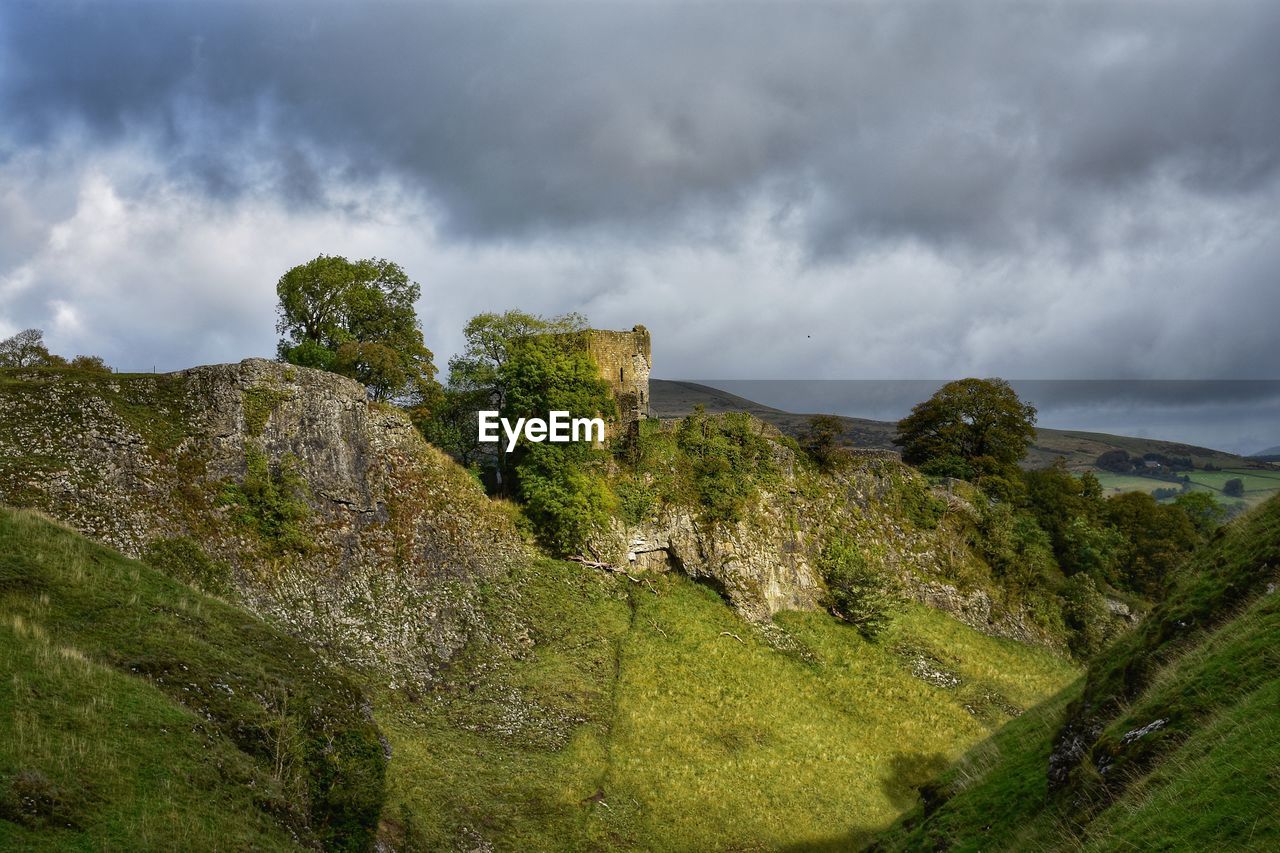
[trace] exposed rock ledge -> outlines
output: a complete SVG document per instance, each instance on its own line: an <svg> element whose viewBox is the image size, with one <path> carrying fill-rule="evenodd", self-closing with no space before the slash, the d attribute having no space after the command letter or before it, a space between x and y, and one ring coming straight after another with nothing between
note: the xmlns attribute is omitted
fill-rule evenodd
<svg viewBox="0 0 1280 853"><path fill-rule="evenodd" d="M3 385L4 416L0 423L0 501L40 508L87 534L136 557L157 541L187 538L212 558L229 564L235 589L249 607L284 623L322 649L351 663L384 668L405 678L425 678L465 642L468 632L482 629L471 595L478 580L498 574L525 549L508 517L488 500L473 479L444 455L424 442L402 412L367 401L363 386L340 376L258 359L201 367L168 374L100 377L44 371L16 375ZM232 518L219 496L227 484L243 481L251 452L261 452L275 471L288 459L309 486L309 516L299 525L312 546L303 553L274 551Z"/></svg>

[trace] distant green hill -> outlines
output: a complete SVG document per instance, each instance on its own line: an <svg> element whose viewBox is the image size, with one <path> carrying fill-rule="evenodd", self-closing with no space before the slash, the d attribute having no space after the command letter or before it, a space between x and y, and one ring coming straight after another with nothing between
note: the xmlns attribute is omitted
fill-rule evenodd
<svg viewBox="0 0 1280 853"><path fill-rule="evenodd" d="M1280 595L1276 591L1280 562L1280 499L1274 499L1238 521L1190 562L1173 594L1133 632L1124 636L1092 663L1087 680L1017 720L977 748L938 782L922 787L923 804L875 844L877 850L1269 850L1280 849L1280 775Z"/></svg>
<svg viewBox="0 0 1280 853"><path fill-rule="evenodd" d="M358 850L370 847L382 803L385 759L377 730L366 714L362 694L350 681L328 669L308 648L242 611L194 590L31 513L0 508L0 845L0 849L268 850L310 848Z"/></svg>
<svg viewBox="0 0 1280 853"><path fill-rule="evenodd" d="M1280 462L1280 444L1266 449L1254 454L1249 458L1273 462Z"/></svg>
<svg viewBox="0 0 1280 853"><path fill-rule="evenodd" d="M1041 428L1024 464L1031 468L1042 468L1062 457L1070 467L1077 470L1089 469L1103 452L1123 449L1132 456L1141 457L1148 453L1156 453L1171 457L1190 457L1197 468L1210 464L1220 468L1247 466L1251 460L1234 454L1176 442L1092 432ZM659 417L678 417L689 413L697 405L703 405L708 412L746 411L774 425L787 434L797 435L805 429L811 414L786 412L698 383L669 380L651 380L651 403L654 414ZM896 424L892 422L841 416L845 426L844 440L853 447L892 450Z"/></svg>

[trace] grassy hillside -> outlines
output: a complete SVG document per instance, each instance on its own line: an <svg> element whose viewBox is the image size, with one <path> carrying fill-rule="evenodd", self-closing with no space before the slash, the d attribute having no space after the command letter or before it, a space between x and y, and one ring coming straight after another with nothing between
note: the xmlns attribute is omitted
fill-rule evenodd
<svg viewBox="0 0 1280 853"><path fill-rule="evenodd" d="M864 834L886 825L915 801L915 788L1012 717L1058 691L1077 676L1077 670L1045 650L984 636L929 608L909 607L874 643L822 613L784 613L773 627L752 627L736 617L714 591L675 573L639 581L569 563L542 561L518 571L507 585L491 588L489 607L523 624L526 652L513 658L475 647L440 691L426 697L384 689L375 696L378 717L392 744L387 815L393 837L409 849L434 849L463 840L512 850L609 849L770 849L847 832Z"/></svg>
<svg viewBox="0 0 1280 853"><path fill-rule="evenodd" d="M1203 491L1212 495L1224 506L1243 509L1258 506L1280 493L1280 470L1232 467L1219 470L1196 470L1184 473L1191 481L1189 489L1193 491ZM1117 474L1103 471L1096 474L1107 495L1138 491L1151 493L1159 489L1177 488L1180 484L1129 474ZM1242 497L1235 498L1227 496L1223 490L1226 483L1233 479L1241 479L1245 491Z"/></svg>
<svg viewBox="0 0 1280 853"><path fill-rule="evenodd" d="M383 794L384 757L377 730L362 709L363 697L350 681L328 670L310 650L246 613L175 582L149 566L122 557L32 513L0 508L0 791L0 849L285 849L321 845L334 849L366 849L373 838Z"/></svg>
<svg viewBox="0 0 1280 853"><path fill-rule="evenodd" d="M1274 499L1238 522L1191 561L1174 593L1136 630L1120 639L1093 662L1085 685L1037 708L976 749L932 787L928 807L917 811L879 840L879 849L1028 850L1234 849L1263 851L1280 848L1280 775L1280 714L1280 595L1275 594L1280 557L1280 499Z"/></svg>
<svg viewBox="0 0 1280 853"><path fill-rule="evenodd" d="M497 849L770 849L848 832L865 838L912 804L918 786L1007 721L1077 678L1077 670L1048 651L982 635L933 610L910 605L875 642L822 613L784 614L773 627L752 627L736 616L716 591L674 573L642 580L550 559L532 562L484 588L481 617L506 633L465 648L431 691L357 672L392 750L386 769L377 731L361 711L361 693L297 643L252 617L27 512L0 509L0 645L11 670L0 685L0 849L59 847L90 849L288 849L305 846L360 850L381 823L381 838L395 849L424 850L489 843Z"/></svg>

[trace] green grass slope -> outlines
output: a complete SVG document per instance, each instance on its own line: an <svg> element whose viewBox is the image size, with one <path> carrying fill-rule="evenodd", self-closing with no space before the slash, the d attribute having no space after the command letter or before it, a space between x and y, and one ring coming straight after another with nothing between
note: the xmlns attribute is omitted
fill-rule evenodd
<svg viewBox="0 0 1280 853"><path fill-rule="evenodd" d="M31 513L0 508L0 849L136 850L141 849L367 849L372 842L383 797L385 760L378 732L363 709L364 698L351 682L327 669L309 649L242 611L193 590Z"/></svg>
<svg viewBox="0 0 1280 853"><path fill-rule="evenodd" d="M976 749L933 786L928 802L878 841L877 849L1036 850L1230 849L1262 851L1280 849L1280 712L1280 596L1275 589L1280 567L1280 499L1274 499L1238 521L1189 562L1173 594L1132 633L1121 638L1094 661L1084 685L1036 709Z"/></svg>
<svg viewBox="0 0 1280 853"><path fill-rule="evenodd" d="M846 833L864 834L886 826L915 801L917 787L1016 714L1058 691L1079 676L1076 669L1044 649L982 635L935 611L914 606L899 614L883 636L872 641L820 612L783 614L772 627L754 628L737 617L715 591L676 574L633 580L577 565L544 560L517 572L507 585L492 587L488 606L523 625L525 652L510 658L471 648L439 691L420 697L385 688L374 695L378 718L394 748L388 769L387 840L402 848L423 850L483 842L505 850L766 850Z"/></svg>

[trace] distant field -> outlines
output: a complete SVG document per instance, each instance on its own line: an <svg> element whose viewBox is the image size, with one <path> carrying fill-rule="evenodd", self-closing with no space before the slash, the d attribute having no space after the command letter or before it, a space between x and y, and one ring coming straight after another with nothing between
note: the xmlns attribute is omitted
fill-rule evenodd
<svg viewBox="0 0 1280 853"><path fill-rule="evenodd" d="M1194 471L1189 474L1193 482L1221 491L1227 481L1238 478L1243 481L1246 495L1253 492L1274 492L1280 489L1280 472L1262 471L1243 469L1226 469L1221 471Z"/></svg>
<svg viewBox="0 0 1280 853"><path fill-rule="evenodd" d="M1243 504L1247 506L1254 506L1280 492L1280 472L1237 468L1218 471L1204 471L1198 470L1187 472L1192 482L1192 489L1211 492L1221 502L1228 505ZM1160 488L1178 487L1178 484L1139 476L1096 471L1095 472L1107 496L1128 492L1144 492L1149 494ZM1243 499L1229 498L1221 493L1226 481L1237 478L1244 482L1245 492Z"/></svg>
<svg viewBox="0 0 1280 853"><path fill-rule="evenodd" d="M1097 471L1095 473L1104 489L1105 494L1110 495L1128 492L1141 492L1150 493L1159 488L1179 487L1179 484L1166 482L1140 476L1117 474L1109 472Z"/></svg>

